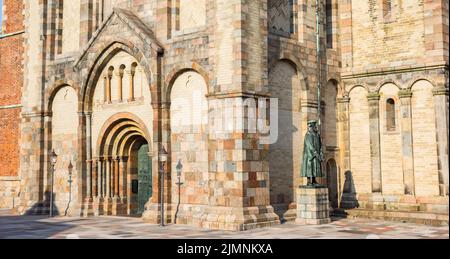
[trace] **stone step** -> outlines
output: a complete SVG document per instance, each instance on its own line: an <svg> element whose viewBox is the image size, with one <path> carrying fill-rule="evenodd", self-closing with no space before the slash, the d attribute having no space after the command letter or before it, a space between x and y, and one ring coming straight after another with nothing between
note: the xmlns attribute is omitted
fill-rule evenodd
<svg viewBox="0 0 450 259"><path fill-rule="evenodd" d="M423 224L427 225L438 226L449 226L449 214L443 214L423 212L399 211L391 211L387 210L383 211L366 209L352 209L350 210L345 210L346 216L348 218L364 218L384 220L391 221L399 221L407 223ZM341 210L337 215L343 215Z"/></svg>

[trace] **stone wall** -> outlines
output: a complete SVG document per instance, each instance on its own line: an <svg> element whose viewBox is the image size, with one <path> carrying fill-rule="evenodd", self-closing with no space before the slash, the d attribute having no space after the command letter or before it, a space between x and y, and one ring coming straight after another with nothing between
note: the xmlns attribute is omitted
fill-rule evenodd
<svg viewBox="0 0 450 259"><path fill-rule="evenodd" d="M371 207L375 198L381 209L398 204L404 195L417 194L419 199L445 195L448 184L448 164L442 163L448 156L448 121L439 118L448 118L448 56L443 52L448 36L444 30L448 24L448 4L417 0L395 1L393 17L380 17L379 1L332 1L332 16L340 22L332 26L336 30L333 48L325 47L326 31L323 27L320 36L323 42L320 72L317 64L315 1L250 1L228 0L170 1L105 1L105 6L99 6L100 1L80 0L80 25L78 38L78 19L65 14L66 34L72 34L76 42L68 42L63 30L62 45L68 55L58 55L58 40L61 35L58 26L42 26L58 23L55 0L50 0L48 5L34 1L27 1L25 59L21 157L22 187L22 205L25 209L43 201L48 183L46 179L49 170L48 155L53 142L64 140L46 128L59 116L49 110L56 92L62 85L71 85L77 96L78 124L66 123L78 128L76 140L72 134L69 138L77 151L61 151L76 156L78 206L90 216L92 208L90 178L96 169L92 161L98 154L96 147L102 137L101 129L117 120L137 119L131 127L140 133L146 127L153 164L153 183L159 183L158 156L161 146L165 146L171 155L164 184L165 221L193 224L204 227L237 230L278 224L280 217L290 221L295 213L294 188L305 182L300 177L302 142L307 120L318 119L318 80L323 88L325 157L327 161L336 161L337 189L341 191L348 180L354 186L362 206ZM260 112L254 114L248 104L271 98L278 98L280 118L276 143L261 143L262 135L252 129L252 122L267 122ZM160 184L153 187L153 196L146 206L145 222L157 223L161 221ZM218 131L205 133L205 123L186 128L178 123L179 119L201 116L208 112L208 123L225 127ZM386 98L395 100L396 129L387 131ZM184 165L180 195L176 181L176 168L179 158ZM190 85L200 89L202 94L179 101L179 97L191 93ZM134 101L128 89L132 82L128 73L134 67ZM199 112L190 112L192 107L201 107ZM117 158L107 158L117 167ZM180 213L177 215L178 196L180 196ZM221 124L224 114L230 123ZM430 125L432 134L426 131L425 125ZM424 166L429 164L432 170L424 171ZM104 89L108 83L112 91Z"/></svg>
<svg viewBox="0 0 450 259"><path fill-rule="evenodd" d="M341 131L343 137L341 147L349 146L349 153L343 153L341 158L342 172L352 172L361 208L384 210L382 209L422 210L423 196L430 203L435 203L448 208L448 174L448 134L440 131L448 132L448 114L440 110L448 108L448 55L446 50L448 43L448 2L444 1L392 1L391 12L384 11L381 1L342 1L339 6L340 24L340 42L342 54L342 68L343 100L348 97L350 102L349 121L344 121L350 128L349 132ZM393 112L395 126L388 128L388 112ZM395 107L393 111L388 111L387 103L388 99L393 100ZM341 114L347 112L343 104L340 109ZM358 178L365 171L365 180ZM363 111L365 118L357 118ZM364 152L354 146L365 147ZM345 129L346 125L342 124L341 129ZM368 105L368 109L360 109ZM364 137L357 140L364 133ZM356 97L355 90L359 93Z"/></svg>
<svg viewBox="0 0 450 259"><path fill-rule="evenodd" d="M2 7L3 17L2 27L0 31L0 132L0 155L2 158L0 162L0 208L11 208L17 204L17 198L20 192L19 183L19 166L20 161L19 154L19 148L20 136L19 131L20 125L21 103L23 80L23 69L24 37L23 32L24 28L23 3L19 1L5 0Z"/></svg>

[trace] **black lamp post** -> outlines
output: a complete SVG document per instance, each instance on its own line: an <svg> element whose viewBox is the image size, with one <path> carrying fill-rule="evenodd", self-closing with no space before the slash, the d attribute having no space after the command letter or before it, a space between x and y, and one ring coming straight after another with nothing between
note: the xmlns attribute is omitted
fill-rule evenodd
<svg viewBox="0 0 450 259"><path fill-rule="evenodd" d="M160 150L159 153L160 168L160 172L161 178L160 176L161 181L160 185L161 193L160 201L161 205L161 227L164 227L164 183L165 169L165 165L168 159L168 154L164 146L162 145Z"/></svg>
<svg viewBox="0 0 450 259"><path fill-rule="evenodd" d="M57 157L58 157L54 150L53 150L51 155L50 157L50 161L52 166L51 179L51 184L50 201L50 211L49 213L50 217L53 217L53 200L54 182L54 178L55 168L57 161Z"/></svg>

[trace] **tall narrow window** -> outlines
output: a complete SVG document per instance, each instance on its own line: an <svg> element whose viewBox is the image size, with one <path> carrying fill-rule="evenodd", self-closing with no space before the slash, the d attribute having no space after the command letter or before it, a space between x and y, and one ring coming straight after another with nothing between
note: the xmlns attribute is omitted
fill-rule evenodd
<svg viewBox="0 0 450 259"><path fill-rule="evenodd" d="M327 42L327 48L332 49L333 47L333 9L332 0L326 0L326 24Z"/></svg>
<svg viewBox="0 0 450 259"><path fill-rule="evenodd" d="M56 45L55 43L56 50L56 54L61 54L63 51L63 43L64 23L64 0L59 0L58 2L57 0L56 17L56 31L57 29L56 36Z"/></svg>
<svg viewBox="0 0 450 259"><path fill-rule="evenodd" d="M292 33L296 33L297 22L296 22L298 15L297 8L293 8L297 6L297 0L268 0L268 16L269 28L272 33L278 34L281 36L287 36Z"/></svg>
<svg viewBox="0 0 450 259"><path fill-rule="evenodd" d="M390 17L392 13L392 0L383 0L383 14L384 18L390 18Z"/></svg>
<svg viewBox="0 0 450 259"><path fill-rule="evenodd" d="M395 131L396 129L396 108L395 101L391 98L387 100L386 105L386 126L388 131Z"/></svg>
<svg viewBox="0 0 450 259"><path fill-rule="evenodd" d="M298 15L298 7L297 0L290 0L291 15L290 28L290 33L293 34L297 33Z"/></svg>

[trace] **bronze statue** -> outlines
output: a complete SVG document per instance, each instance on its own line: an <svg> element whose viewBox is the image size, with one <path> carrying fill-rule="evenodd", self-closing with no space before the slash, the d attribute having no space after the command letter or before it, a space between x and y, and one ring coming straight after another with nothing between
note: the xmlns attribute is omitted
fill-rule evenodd
<svg viewBox="0 0 450 259"><path fill-rule="evenodd" d="M321 164L324 160L321 140L320 134L317 125L317 121L309 121L308 124L308 131L305 137L304 146L303 156L303 160L301 172L301 177L308 177L308 187L321 187L317 181L316 177L324 177Z"/></svg>

